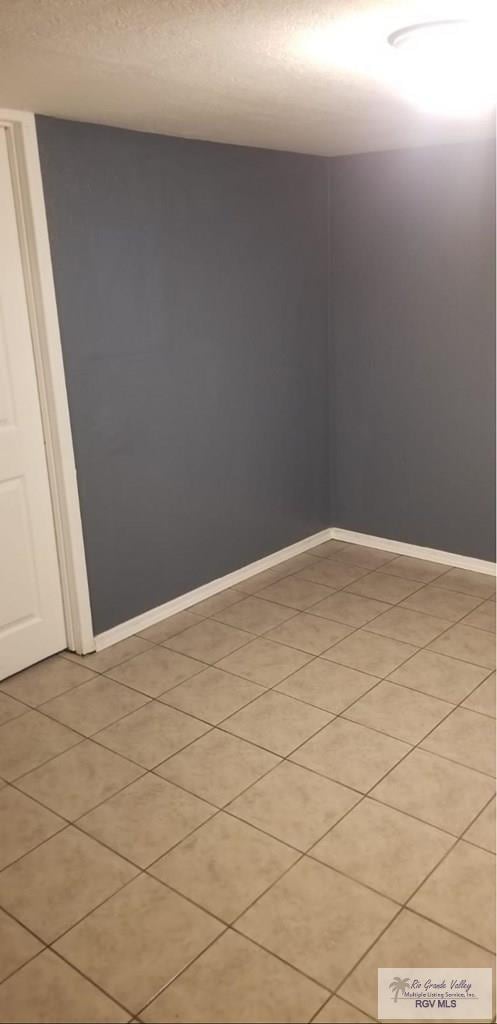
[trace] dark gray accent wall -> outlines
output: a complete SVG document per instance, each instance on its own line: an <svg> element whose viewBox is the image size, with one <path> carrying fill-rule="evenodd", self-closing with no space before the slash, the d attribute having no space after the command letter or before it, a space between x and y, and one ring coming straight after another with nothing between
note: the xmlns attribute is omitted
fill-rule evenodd
<svg viewBox="0 0 497 1024"><path fill-rule="evenodd" d="M343 528L492 560L495 553L495 140L331 159L329 163L330 237L330 329L332 472L331 520Z"/></svg>
<svg viewBox="0 0 497 1024"><path fill-rule="evenodd" d="M494 142L482 142L328 159L192 141L39 117L37 126L76 459L94 624L97 633L334 523L352 530L484 558L494 558L495 436L495 191Z"/></svg>
<svg viewBox="0 0 497 1024"><path fill-rule="evenodd" d="M39 117L37 127L78 476L94 626L97 633L329 525L328 447L326 210L327 162L320 158L189 141Z"/></svg>

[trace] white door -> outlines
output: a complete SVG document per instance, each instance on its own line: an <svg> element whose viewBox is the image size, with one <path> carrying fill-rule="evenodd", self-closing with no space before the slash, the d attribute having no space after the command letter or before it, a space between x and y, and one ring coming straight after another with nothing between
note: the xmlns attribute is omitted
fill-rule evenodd
<svg viewBox="0 0 497 1024"><path fill-rule="evenodd" d="M50 492L36 374L8 154L6 129L0 126L0 680L64 648L66 643L62 597Z"/></svg>

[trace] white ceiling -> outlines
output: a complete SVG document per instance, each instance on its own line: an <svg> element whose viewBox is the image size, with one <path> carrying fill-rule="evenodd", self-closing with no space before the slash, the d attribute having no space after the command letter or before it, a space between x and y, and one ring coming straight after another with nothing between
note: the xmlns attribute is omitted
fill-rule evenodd
<svg viewBox="0 0 497 1024"><path fill-rule="evenodd" d="M323 154L339 154L446 141L493 133L492 118L473 121L443 119L418 113L396 94L389 80L394 52L385 41L390 31L416 21L473 14L482 6L488 9L488 0L0 0L0 106L160 133L234 143Z"/></svg>

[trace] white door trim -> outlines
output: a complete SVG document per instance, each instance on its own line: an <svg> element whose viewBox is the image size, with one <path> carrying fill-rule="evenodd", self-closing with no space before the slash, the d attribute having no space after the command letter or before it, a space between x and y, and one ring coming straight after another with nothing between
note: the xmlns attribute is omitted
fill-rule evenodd
<svg viewBox="0 0 497 1024"><path fill-rule="evenodd" d="M77 481L49 242L34 114L26 112L0 109L0 124L6 128L30 322L40 401L54 518L68 648L82 654L95 650Z"/></svg>

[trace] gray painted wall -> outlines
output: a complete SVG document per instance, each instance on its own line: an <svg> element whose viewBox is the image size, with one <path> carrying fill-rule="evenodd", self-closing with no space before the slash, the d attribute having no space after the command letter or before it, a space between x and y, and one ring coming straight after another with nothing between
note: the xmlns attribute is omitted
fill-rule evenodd
<svg viewBox="0 0 497 1024"><path fill-rule="evenodd" d="M330 230L330 327L332 471L331 517L334 523L348 529L487 559L494 559L495 457L495 171L495 140L329 160Z"/></svg>
<svg viewBox="0 0 497 1024"><path fill-rule="evenodd" d="M328 443L326 217L327 163L319 158L182 140L39 117L37 125L79 484L94 626L97 633L329 525Z"/></svg>
<svg viewBox="0 0 497 1024"><path fill-rule="evenodd" d="M331 159L188 141L40 117L37 124L78 475L95 632L101 631L333 523L350 529L484 558L494 558L494 246L495 236L493 143L474 143Z"/></svg>

